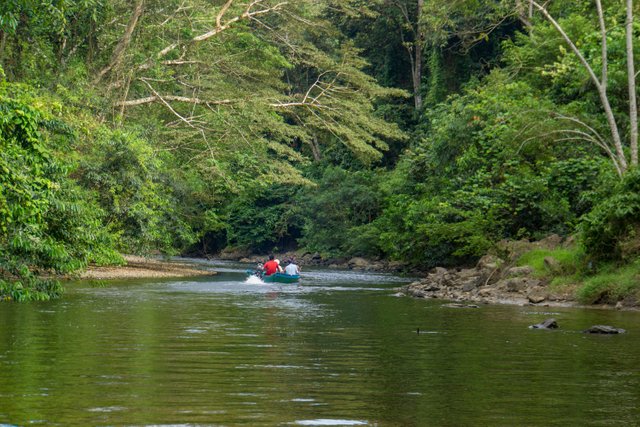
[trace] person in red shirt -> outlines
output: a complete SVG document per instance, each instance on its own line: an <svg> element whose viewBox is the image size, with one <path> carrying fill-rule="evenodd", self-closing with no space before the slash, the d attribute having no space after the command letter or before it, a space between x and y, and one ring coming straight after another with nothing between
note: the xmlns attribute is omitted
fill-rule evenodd
<svg viewBox="0 0 640 427"><path fill-rule="evenodd" d="M274 259L274 255L270 255L269 257L269 261L266 262L263 266L263 268L265 276L269 276L279 271L279 265Z"/></svg>

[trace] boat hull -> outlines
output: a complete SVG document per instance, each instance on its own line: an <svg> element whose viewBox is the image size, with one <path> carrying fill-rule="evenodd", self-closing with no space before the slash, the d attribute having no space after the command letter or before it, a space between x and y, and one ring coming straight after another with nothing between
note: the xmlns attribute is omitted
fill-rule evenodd
<svg viewBox="0 0 640 427"><path fill-rule="evenodd" d="M263 276L262 279L265 283L297 283L301 277L298 275L289 275L280 273L276 273L269 276Z"/></svg>
<svg viewBox="0 0 640 427"><path fill-rule="evenodd" d="M287 284L299 282L301 276L297 275L289 275L281 273L277 273L267 276L263 275L259 277L266 283L283 283ZM255 274L255 272L248 270L247 274L251 275Z"/></svg>

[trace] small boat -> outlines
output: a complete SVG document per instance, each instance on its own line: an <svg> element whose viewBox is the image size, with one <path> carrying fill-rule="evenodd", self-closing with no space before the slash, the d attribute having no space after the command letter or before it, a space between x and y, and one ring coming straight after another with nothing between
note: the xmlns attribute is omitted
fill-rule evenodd
<svg viewBox="0 0 640 427"><path fill-rule="evenodd" d="M280 273L275 273L269 276L262 276L262 280L266 283L270 283L274 282L281 283L297 283L301 277L298 275L291 275Z"/></svg>
<svg viewBox="0 0 640 427"><path fill-rule="evenodd" d="M266 283L286 283L284 284L297 283L300 279L300 275L290 275L282 273L275 273L268 276L262 275L258 276ZM249 275L257 275L255 271L251 270L247 270L246 273Z"/></svg>

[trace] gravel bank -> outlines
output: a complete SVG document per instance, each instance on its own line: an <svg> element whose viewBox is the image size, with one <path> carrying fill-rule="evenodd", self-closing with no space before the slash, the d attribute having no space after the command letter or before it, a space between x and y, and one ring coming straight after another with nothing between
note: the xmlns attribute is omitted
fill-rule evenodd
<svg viewBox="0 0 640 427"><path fill-rule="evenodd" d="M80 274L80 278L87 279L105 280L135 278L172 278L187 277L212 276L217 274L215 271L200 269L193 266L193 265L128 255L124 257L127 265L121 266L97 267L90 267L84 272Z"/></svg>

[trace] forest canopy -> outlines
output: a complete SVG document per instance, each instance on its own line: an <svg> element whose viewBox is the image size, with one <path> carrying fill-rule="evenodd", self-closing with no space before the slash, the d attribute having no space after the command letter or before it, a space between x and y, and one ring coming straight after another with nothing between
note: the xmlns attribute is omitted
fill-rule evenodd
<svg viewBox="0 0 640 427"><path fill-rule="evenodd" d="M55 275L73 273L91 264L119 263L122 253L210 254L228 247L261 254L275 250L304 250L330 257L362 256L395 260L417 268L471 263L502 239L539 239L551 233L579 236L592 262L625 262L637 256L640 203L637 184L638 140L636 68L639 8L631 1L425 0L214 0L84 0L14 0L0 3L0 297L19 300L46 299L61 294Z"/></svg>

